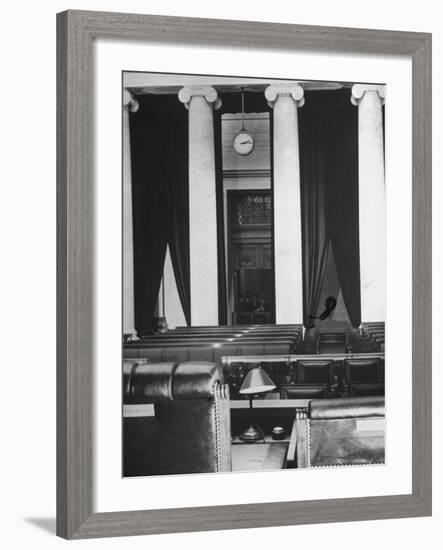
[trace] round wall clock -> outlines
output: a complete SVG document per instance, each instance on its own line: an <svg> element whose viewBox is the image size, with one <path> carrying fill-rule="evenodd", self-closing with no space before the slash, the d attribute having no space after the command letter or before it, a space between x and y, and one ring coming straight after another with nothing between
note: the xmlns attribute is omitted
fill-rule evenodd
<svg viewBox="0 0 443 550"><path fill-rule="evenodd" d="M249 133L242 129L234 138L233 143L233 147L236 152L240 155L244 156L248 155L253 151L255 143L253 137Z"/></svg>
<svg viewBox="0 0 443 550"><path fill-rule="evenodd" d="M255 143L253 137L246 131L245 126L244 96L244 92L243 88L241 92L242 106L242 125L241 129L235 136L233 142L233 147L237 154L244 156L249 155L253 151Z"/></svg>

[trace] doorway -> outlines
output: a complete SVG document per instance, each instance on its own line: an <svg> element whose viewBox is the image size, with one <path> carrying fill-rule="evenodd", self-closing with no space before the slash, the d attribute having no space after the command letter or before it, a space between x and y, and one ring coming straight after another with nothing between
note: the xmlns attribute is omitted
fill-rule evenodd
<svg viewBox="0 0 443 550"><path fill-rule="evenodd" d="M274 262L273 256L272 217L272 195L270 190L239 190L227 192L228 217L228 271L229 315L232 325L261 324L270 324L275 322Z"/></svg>

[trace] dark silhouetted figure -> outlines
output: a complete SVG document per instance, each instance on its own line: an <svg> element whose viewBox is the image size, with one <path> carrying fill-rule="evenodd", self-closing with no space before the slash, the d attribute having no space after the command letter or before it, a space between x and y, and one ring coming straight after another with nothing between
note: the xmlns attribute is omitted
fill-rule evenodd
<svg viewBox="0 0 443 550"><path fill-rule="evenodd" d="M323 321L323 320L327 319L335 308L337 304L337 300L332 296L328 296L325 302L325 309L318 318Z"/></svg>

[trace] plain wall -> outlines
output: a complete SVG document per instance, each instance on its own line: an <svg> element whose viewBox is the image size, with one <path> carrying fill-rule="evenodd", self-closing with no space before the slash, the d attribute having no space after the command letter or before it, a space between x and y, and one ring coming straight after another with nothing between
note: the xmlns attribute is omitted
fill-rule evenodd
<svg viewBox="0 0 443 550"><path fill-rule="evenodd" d="M309 2L267 2L227 0L216 2L165 0L161 2L145 1L78 0L71 2L52 0L38 3L27 1L2 4L2 58L1 115L2 163L1 209L2 267L1 273L2 395L0 399L2 426L1 476L2 496L2 546L8 549L29 548L45 550L67 547L68 543L55 537L55 176L55 13L68 8L140 12L173 15L243 19L294 23L434 32L434 167L435 247L434 388L443 388L441 338L443 327L439 312L443 306L441 286L442 276L442 198L443 164L437 153L442 150L443 44L443 23L436 0L392 2L377 0L368 2L317 0ZM443 517L442 494L442 400L435 390L434 409L434 518L425 518L248 530L74 542L71 547L81 549L141 548L166 549L287 548L380 550L390 548L435 548L441 538Z"/></svg>

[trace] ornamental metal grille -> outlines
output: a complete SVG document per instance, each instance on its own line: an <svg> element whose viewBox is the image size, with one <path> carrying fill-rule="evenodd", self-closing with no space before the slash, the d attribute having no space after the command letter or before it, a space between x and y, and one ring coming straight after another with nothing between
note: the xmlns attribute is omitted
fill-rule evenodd
<svg viewBox="0 0 443 550"><path fill-rule="evenodd" d="M249 193L247 194L235 195L232 200L231 207L231 223L235 225L262 225L271 224L272 218L272 210L271 193Z"/></svg>

